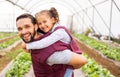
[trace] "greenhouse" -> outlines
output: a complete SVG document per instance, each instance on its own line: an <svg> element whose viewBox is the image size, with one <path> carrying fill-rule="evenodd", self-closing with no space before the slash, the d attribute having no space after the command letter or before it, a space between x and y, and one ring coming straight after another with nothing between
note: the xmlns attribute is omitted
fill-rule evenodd
<svg viewBox="0 0 120 77"><path fill-rule="evenodd" d="M0 11L1 9L0 16L0 53L0 77L120 77L120 25L119 27L120 21L120 0L64 0L0 0ZM86 62L82 66L82 59L81 62L81 66L74 65L70 64L70 62L66 63L59 62L59 58L64 62L63 59L67 59L72 60L71 56L72 54L69 55L68 53L60 56L60 54L53 57L50 59L54 62L50 65L48 61L52 55L59 51L66 51L64 50L72 51L78 59L72 61L74 62L79 60L79 56L81 55L85 58ZM33 22L31 18L20 15L30 15L36 18ZM35 25L31 30L31 25L26 21L31 19L32 26ZM58 14L54 16L53 8L55 8ZM78 48L79 46L80 51L74 50L77 43ZM33 43L38 39L45 42L39 42ZM51 37L51 39L45 40L43 39ZM41 29L42 33L39 33L39 28ZM50 11L44 14L45 10ZM60 23L60 27L57 28L56 25L58 26ZM72 69L74 67L75 66L78 68ZM74 47L73 43L76 43ZM26 48L23 48L25 44ZM41 48L38 46L44 46ZM37 75L38 72L41 75ZM51 24L53 25L50 29ZM66 43L66 41L69 42L70 43ZM60 30L62 34L60 34ZM53 34L55 37L53 38ZM42 36L38 38L38 36ZM36 67L40 67L39 69ZM56 23L59 22L59 24ZM55 35L56 31L56 36Z"/></svg>

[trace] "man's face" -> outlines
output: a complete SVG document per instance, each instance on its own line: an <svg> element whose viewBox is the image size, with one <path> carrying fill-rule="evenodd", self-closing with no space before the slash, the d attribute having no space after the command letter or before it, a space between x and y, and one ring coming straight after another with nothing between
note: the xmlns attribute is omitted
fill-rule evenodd
<svg viewBox="0 0 120 77"><path fill-rule="evenodd" d="M19 19L16 23L18 31L19 36L23 39L23 41L27 43L33 41L33 40L35 37L35 35L37 31L37 25L34 25L31 21L31 19L27 18L21 18L23 19Z"/></svg>

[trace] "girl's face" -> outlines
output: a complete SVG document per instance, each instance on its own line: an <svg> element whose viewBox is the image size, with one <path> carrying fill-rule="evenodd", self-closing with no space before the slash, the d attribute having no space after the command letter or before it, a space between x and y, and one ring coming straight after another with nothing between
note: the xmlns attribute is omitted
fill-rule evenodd
<svg viewBox="0 0 120 77"><path fill-rule="evenodd" d="M38 15L40 16L36 18L37 20L38 25L40 29L46 33L47 32L51 31L54 25L55 21L53 17L51 18L46 14L40 14L42 15Z"/></svg>

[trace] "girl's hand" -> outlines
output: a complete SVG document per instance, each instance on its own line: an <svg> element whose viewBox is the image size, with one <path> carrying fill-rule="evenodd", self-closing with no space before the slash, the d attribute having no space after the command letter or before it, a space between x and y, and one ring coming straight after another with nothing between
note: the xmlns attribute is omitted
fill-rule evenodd
<svg viewBox="0 0 120 77"><path fill-rule="evenodd" d="M25 49L26 49L26 45L25 42L22 42L22 48Z"/></svg>
<svg viewBox="0 0 120 77"><path fill-rule="evenodd" d="M25 52L30 53L31 53L31 50L24 49Z"/></svg>
<svg viewBox="0 0 120 77"><path fill-rule="evenodd" d="M30 53L31 51L32 50L28 50L27 51L25 42L22 42L22 48L26 51L24 52Z"/></svg>

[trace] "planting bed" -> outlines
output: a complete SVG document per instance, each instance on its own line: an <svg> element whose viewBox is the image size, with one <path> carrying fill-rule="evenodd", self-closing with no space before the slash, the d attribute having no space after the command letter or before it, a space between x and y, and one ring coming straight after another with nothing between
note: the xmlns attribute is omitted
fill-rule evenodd
<svg viewBox="0 0 120 77"><path fill-rule="evenodd" d="M21 48L21 43L22 42L18 41L16 42L12 45L7 48L6 48L1 51L0 52L0 71L3 70L10 61L17 56L18 53L19 55L20 51L15 52L15 50L19 50L17 49Z"/></svg>
<svg viewBox="0 0 120 77"><path fill-rule="evenodd" d="M102 54L100 53L96 50L87 45L86 45L82 42L77 40L77 41L82 51L83 51L88 54L91 58L94 58L96 62L109 70L110 70L111 73L117 77L120 77L120 73L119 69L120 71L120 66L119 62L108 58ZM0 72L0 77L4 77L6 72L8 71L4 69L9 68L13 65L12 63L14 62L10 63L15 57L16 59L16 56L22 51L18 51L21 49L21 40L18 41L20 42L16 44L15 42L14 45L12 45L4 49L0 50L1 51L3 52L4 50L6 54L0 58L0 63L1 61L0 67L0 71L2 71L2 76L1 74ZM75 73L75 77L85 77L85 73L80 70L82 69L79 69L74 71ZM25 77L34 77L32 66L31 65L30 71L23 76ZM102 77L100 76L92 75L91 77ZM108 76L110 75L106 76L107 77L115 77L113 76ZM8 57L8 56L12 56L13 57ZM18 50L17 52L15 51ZM9 65L8 67L6 66ZM25 63L24 61L23 63ZM95 69L94 67L93 69ZM102 70L104 70L103 68ZM101 73L103 73L102 71ZM107 71L106 73L108 73ZM3 71L4 70L6 71Z"/></svg>
<svg viewBox="0 0 120 77"><path fill-rule="evenodd" d="M108 71L109 69L111 73L117 77L120 77L120 62L107 58L107 57L100 53L96 50L87 45L80 41L79 42L77 38L77 41L82 51L83 51L88 54L92 59L93 57L95 61L100 64L104 67L108 69Z"/></svg>
<svg viewBox="0 0 120 77"><path fill-rule="evenodd" d="M19 35L16 35L18 34L11 36L3 38L0 39L0 43L1 43L8 40L13 38Z"/></svg>
<svg viewBox="0 0 120 77"><path fill-rule="evenodd" d="M20 41L18 35L15 34L17 33L7 33L9 34L5 33L0 33L1 37L0 35L0 71L3 70L10 61L17 56L18 53L19 55L19 51L16 52L14 51L18 49L21 48L21 39Z"/></svg>

